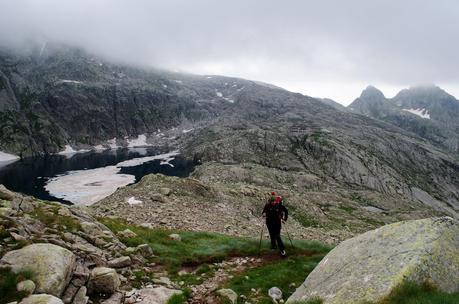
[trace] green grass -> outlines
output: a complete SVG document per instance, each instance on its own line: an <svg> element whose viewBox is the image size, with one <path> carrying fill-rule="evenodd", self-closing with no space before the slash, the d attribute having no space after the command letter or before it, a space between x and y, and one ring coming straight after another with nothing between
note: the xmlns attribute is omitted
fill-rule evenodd
<svg viewBox="0 0 459 304"><path fill-rule="evenodd" d="M178 294L174 295L168 300L167 304L183 304L187 302L187 301L191 296L192 291L188 289L184 289L183 291L182 289L182 294Z"/></svg>
<svg viewBox="0 0 459 304"><path fill-rule="evenodd" d="M406 282L397 288L385 299L376 304L455 304L459 303L459 292L450 294L440 291L436 288L428 284L424 284L420 285L412 282Z"/></svg>
<svg viewBox="0 0 459 304"><path fill-rule="evenodd" d="M44 224L49 227L56 227L57 230L64 231L76 231L81 230L81 226L77 220L69 216L61 215L57 214L60 208L61 207L57 206L49 205L53 207L48 211L43 208L39 207L40 208L35 208L31 215L32 216L39 220Z"/></svg>
<svg viewBox="0 0 459 304"><path fill-rule="evenodd" d="M318 264L326 253L311 256L297 255L291 256L286 259L262 266L251 269L238 275L228 283L226 287L234 290L239 295L243 294L253 303L266 304L273 303L268 295L268 291L271 287L275 286L281 289L285 301L304 280L307 276ZM251 290L253 288L260 291L255 295ZM295 282L295 285L290 285Z"/></svg>
<svg viewBox="0 0 459 304"><path fill-rule="evenodd" d="M257 256L259 243L256 239L229 236L215 233L182 231L176 231L160 229L149 229L129 224L121 219L111 219L103 218L99 220L114 232L130 229L137 234L137 237L131 238L121 238L122 242L131 247L146 243L152 247L153 251L156 256L154 262L166 266L170 272L174 272L183 266L197 266L208 263L218 262L232 256ZM330 247L317 242L295 241L296 250L303 252L320 253L329 251ZM269 244L265 239L262 243L261 255L269 252ZM178 233L183 240L179 242L171 240L168 236L172 233Z"/></svg>
<svg viewBox="0 0 459 304"><path fill-rule="evenodd" d="M33 276L31 272L27 271L18 273L14 273L9 269L0 269L0 304L3 304L16 301L19 301L27 295L26 293L16 291L16 284L24 280L31 279Z"/></svg>

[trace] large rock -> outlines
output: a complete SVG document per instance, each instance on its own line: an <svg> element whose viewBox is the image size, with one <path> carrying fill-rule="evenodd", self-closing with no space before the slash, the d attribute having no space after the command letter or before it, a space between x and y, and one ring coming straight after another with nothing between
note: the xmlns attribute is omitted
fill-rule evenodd
<svg viewBox="0 0 459 304"><path fill-rule="evenodd" d="M33 279L36 284L36 293L44 293L60 297L65 288L69 282L75 266L75 256L71 251L53 244L32 244L21 249L8 252L4 256L1 261L11 265L12 270L16 272L24 270L29 270L33 272Z"/></svg>
<svg viewBox="0 0 459 304"><path fill-rule="evenodd" d="M114 269L105 267L97 267L92 270L90 277L89 286L90 291L94 293L100 293L113 294L117 289L120 285L120 280L118 275Z"/></svg>
<svg viewBox="0 0 459 304"><path fill-rule="evenodd" d="M54 296L46 294L38 294L36 295L32 295L28 297L23 299L20 303L21 304L63 304L63 302L58 298Z"/></svg>
<svg viewBox="0 0 459 304"><path fill-rule="evenodd" d="M325 304L343 304L369 301L375 302L385 297L398 285L406 280L420 283L428 281L434 284L441 290L448 292L459 292L459 221L447 217L426 219L394 223L363 234L343 242L331 251L319 264L289 299L287 303L306 300L316 297L323 299Z"/></svg>
<svg viewBox="0 0 459 304"><path fill-rule="evenodd" d="M16 195L15 193L7 189L4 185L0 184L0 199L11 201L13 200Z"/></svg>

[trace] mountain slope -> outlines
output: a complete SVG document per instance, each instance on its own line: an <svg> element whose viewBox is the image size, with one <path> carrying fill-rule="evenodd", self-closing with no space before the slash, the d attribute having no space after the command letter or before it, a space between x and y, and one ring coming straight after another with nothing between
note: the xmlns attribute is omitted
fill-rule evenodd
<svg viewBox="0 0 459 304"><path fill-rule="evenodd" d="M0 67L3 74L0 104L2 118L0 129L0 149L9 152L29 154L57 152L67 144L84 147L94 146L116 137L119 144L126 144L126 138L146 134L150 139L162 136L161 130L188 125L188 130L176 138L164 138L163 143L180 148L188 157L205 162L214 161L229 167L222 171L215 171L211 165L200 171L200 179L215 179L225 182L227 170L237 170L241 163L261 165L260 174L266 175L264 186L268 188L276 186L303 201L310 191L339 194L349 198L353 192L366 193L364 203L385 209L385 201L421 202L430 210L457 216L459 209L459 163L456 156L439 149L408 130L361 115L339 111L317 99L247 80L217 76L198 76L143 69L109 63L75 49L58 48L49 50L41 54L32 52L28 56L2 53ZM373 88L361 95L361 100L372 99L382 110L390 103ZM402 115L416 116L403 110ZM277 176L286 171L284 180ZM256 179L249 179L249 184L257 183ZM392 116L393 107L387 113Z"/></svg>

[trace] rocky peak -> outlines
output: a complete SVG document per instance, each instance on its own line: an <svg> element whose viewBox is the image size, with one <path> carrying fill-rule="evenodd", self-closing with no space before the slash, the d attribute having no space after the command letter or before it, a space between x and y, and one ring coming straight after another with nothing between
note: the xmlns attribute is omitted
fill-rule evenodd
<svg viewBox="0 0 459 304"><path fill-rule="evenodd" d="M378 89L375 87L371 85L368 85L362 92L360 96L361 100L362 98L369 99L369 101L374 100L378 100L385 99L385 97L383 93Z"/></svg>

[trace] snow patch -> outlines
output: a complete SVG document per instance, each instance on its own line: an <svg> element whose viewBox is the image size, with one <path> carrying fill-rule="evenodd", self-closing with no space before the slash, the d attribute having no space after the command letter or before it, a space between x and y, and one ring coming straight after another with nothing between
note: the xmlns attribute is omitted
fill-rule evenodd
<svg viewBox="0 0 459 304"><path fill-rule="evenodd" d="M216 90L216 95L219 97L223 97L223 94L221 92L217 91Z"/></svg>
<svg viewBox="0 0 459 304"><path fill-rule="evenodd" d="M66 80L62 79L64 80L59 80L58 83L68 83L77 84L81 84L84 82L73 80Z"/></svg>
<svg viewBox="0 0 459 304"><path fill-rule="evenodd" d="M137 147L148 146L148 145L146 141L147 138L145 134L140 134L142 135L138 135L137 139L128 140L128 147Z"/></svg>
<svg viewBox="0 0 459 304"><path fill-rule="evenodd" d="M119 147L116 143L117 139L116 137L107 141L110 148L112 149L116 149L120 147L120 145Z"/></svg>
<svg viewBox="0 0 459 304"><path fill-rule="evenodd" d="M190 132L194 130L193 128L189 129L186 129L182 130L182 134L183 132L185 134Z"/></svg>
<svg viewBox="0 0 459 304"><path fill-rule="evenodd" d="M231 103L234 103L234 100L226 97L223 97L223 99Z"/></svg>
<svg viewBox="0 0 459 304"><path fill-rule="evenodd" d="M419 109L401 109L404 111L409 112L418 116L425 119L430 119L430 115L427 109L421 108L417 108Z"/></svg>
<svg viewBox="0 0 459 304"><path fill-rule="evenodd" d="M0 151L0 162L9 162L14 161L19 159L19 156L18 156L11 154Z"/></svg>
<svg viewBox="0 0 459 304"><path fill-rule="evenodd" d="M176 156L180 153L177 150L172 152L164 154L160 154L158 155L139 158L137 158L121 162L116 165L118 167L132 167L137 166L141 164L155 160L167 160L171 158L173 160L175 156Z"/></svg>
<svg viewBox="0 0 459 304"><path fill-rule="evenodd" d="M101 145L97 145L93 147L95 151L103 151L107 149L103 146Z"/></svg>
<svg viewBox="0 0 459 304"><path fill-rule="evenodd" d="M175 81L177 83L181 84L184 82L180 80L172 80Z"/></svg>
<svg viewBox="0 0 459 304"><path fill-rule="evenodd" d="M163 88L168 88L168 86L164 84L162 84Z"/></svg>
<svg viewBox="0 0 459 304"><path fill-rule="evenodd" d="M77 150L73 149L70 145L66 145L64 150L57 153L57 154L67 156L65 157L70 158L73 156L78 153L85 153L91 151L87 149L83 149Z"/></svg>
<svg viewBox="0 0 459 304"><path fill-rule="evenodd" d="M135 199L135 197L129 197L127 201L128 204L131 205L135 205L142 204L143 202L139 200Z"/></svg>

